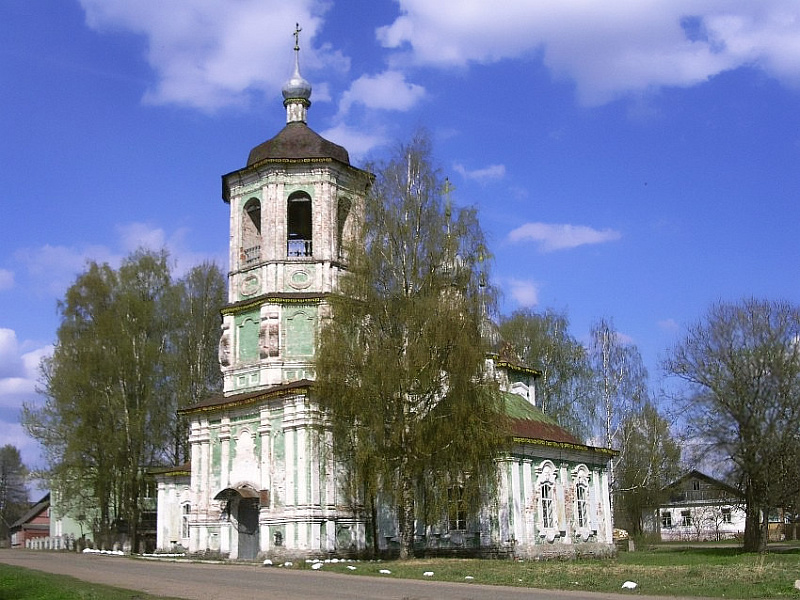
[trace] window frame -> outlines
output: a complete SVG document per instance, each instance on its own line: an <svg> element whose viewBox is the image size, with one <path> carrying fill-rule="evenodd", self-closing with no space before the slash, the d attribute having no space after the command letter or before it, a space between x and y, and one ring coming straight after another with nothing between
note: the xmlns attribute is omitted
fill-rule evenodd
<svg viewBox="0 0 800 600"><path fill-rule="evenodd" d="M185 540L190 538L190 522L191 506L189 502L186 502L181 505L181 539Z"/></svg>
<svg viewBox="0 0 800 600"><path fill-rule="evenodd" d="M663 529L669 529L673 528L672 513L671 511L663 511L661 514L661 524Z"/></svg>

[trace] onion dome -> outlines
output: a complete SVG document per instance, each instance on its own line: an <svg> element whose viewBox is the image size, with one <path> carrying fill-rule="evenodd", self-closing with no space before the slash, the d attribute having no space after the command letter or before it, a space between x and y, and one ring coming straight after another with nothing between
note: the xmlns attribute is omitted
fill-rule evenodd
<svg viewBox="0 0 800 600"><path fill-rule="evenodd" d="M287 123L300 122L305 123L307 110L311 103L310 99L312 88L310 83L301 76L299 68L299 34L301 29L297 23L294 34L295 38L295 62L294 71L291 77L284 85L282 89L282 94L284 98L284 105L287 110Z"/></svg>
<svg viewBox="0 0 800 600"><path fill-rule="evenodd" d="M292 100L302 100L310 103L309 99L311 95L312 87L310 83L302 77L299 71L299 66L296 53L295 69L293 75L284 85L282 89L282 94L286 103Z"/></svg>

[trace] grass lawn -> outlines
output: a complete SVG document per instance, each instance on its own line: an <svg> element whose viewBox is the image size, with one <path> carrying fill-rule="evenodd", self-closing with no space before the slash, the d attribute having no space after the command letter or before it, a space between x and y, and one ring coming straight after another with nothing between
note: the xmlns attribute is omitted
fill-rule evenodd
<svg viewBox="0 0 800 600"><path fill-rule="evenodd" d="M0 600L157 600L171 600L165 597L148 595L142 592L127 590L103 585L84 582L74 578L62 575L51 574L0 563Z"/></svg>
<svg viewBox="0 0 800 600"><path fill-rule="evenodd" d="M718 547L688 548L661 547L656 549L620 553L616 559L604 560L517 562L502 560L443 559L351 563L357 569L349 570L346 564L325 564L321 569L345 573L416 579L428 579L555 589L654 595L741 598L800 598L800 591L794 588L794 582L800 578L800 548L791 548L763 555L744 554L739 549ZM624 581L634 581L638 586L631 592L621 589ZM380 575L379 569L388 569L392 574ZM424 576L423 572L433 572L433 576Z"/></svg>

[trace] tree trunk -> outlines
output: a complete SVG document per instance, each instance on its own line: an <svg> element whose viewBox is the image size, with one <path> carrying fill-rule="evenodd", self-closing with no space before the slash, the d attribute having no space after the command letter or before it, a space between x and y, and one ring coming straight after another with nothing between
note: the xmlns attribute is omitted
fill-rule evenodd
<svg viewBox="0 0 800 600"><path fill-rule="evenodd" d="M379 533L378 520L376 501L374 494L370 494L370 507L372 523L372 536L373 558L378 558L380 550L378 537Z"/></svg>
<svg viewBox="0 0 800 600"><path fill-rule="evenodd" d="M398 511L399 541L400 545L400 554L399 559L404 560L413 557L414 521L415 506L414 505L414 488L413 483L409 478L405 477L401 481L402 488L401 497L401 505Z"/></svg>
<svg viewBox="0 0 800 600"><path fill-rule="evenodd" d="M762 553L766 551L767 544L766 534L767 520L762 518L764 514L760 506L750 502L748 497L745 526L743 550L746 552L755 552Z"/></svg>

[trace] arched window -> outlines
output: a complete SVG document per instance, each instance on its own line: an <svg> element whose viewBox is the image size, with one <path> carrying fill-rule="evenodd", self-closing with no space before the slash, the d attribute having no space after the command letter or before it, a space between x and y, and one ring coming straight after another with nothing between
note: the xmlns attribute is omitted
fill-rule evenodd
<svg viewBox="0 0 800 600"><path fill-rule="evenodd" d="M587 540L591 534L589 530L591 524L590 505L590 487L589 485L591 476L587 467L583 463L572 470L572 475L575 493L575 500L573 514L573 521L576 532L582 539Z"/></svg>
<svg viewBox="0 0 800 600"><path fill-rule="evenodd" d="M558 521L561 509L558 505L557 487L557 469L551 461L545 460L535 469L538 475L537 479L539 512L538 523L539 534L551 543L561 534Z"/></svg>
<svg viewBox="0 0 800 600"><path fill-rule="evenodd" d="M261 234L261 206L260 201L256 198L250 198L244 206L242 218L241 260L243 265L248 265L259 261L260 256Z"/></svg>
<svg viewBox="0 0 800 600"><path fill-rule="evenodd" d="M576 521L577 527L582 528L588 527L589 520L588 517L588 488L586 484L582 482L579 482L576 487Z"/></svg>
<svg viewBox="0 0 800 600"><path fill-rule="evenodd" d="M340 197L337 208L337 237L336 241L337 245L337 252L339 257L343 257L343 242L345 238L345 228L351 207L351 201L345 197Z"/></svg>
<svg viewBox="0 0 800 600"><path fill-rule="evenodd" d="M181 536L183 539L187 539L190 537L189 528L189 517L191 508L189 503L182 504L181 527Z"/></svg>
<svg viewBox="0 0 800 600"><path fill-rule="evenodd" d="M541 486L541 504L542 526L544 529L551 528L555 526L553 507L553 485L549 482L544 482Z"/></svg>
<svg viewBox="0 0 800 600"><path fill-rule="evenodd" d="M305 192L295 192L289 196L287 210L287 256L312 256L312 212L311 199Z"/></svg>

